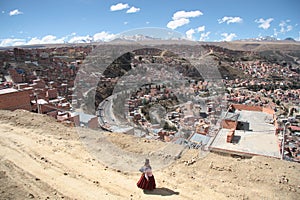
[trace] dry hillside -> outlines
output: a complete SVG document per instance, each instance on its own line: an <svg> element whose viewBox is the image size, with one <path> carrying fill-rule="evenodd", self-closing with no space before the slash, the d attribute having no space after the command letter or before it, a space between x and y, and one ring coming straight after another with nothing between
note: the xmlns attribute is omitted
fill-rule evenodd
<svg viewBox="0 0 300 200"><path fill-rule="evenodd" d="M121 150L117 153L128 152L120 156L118 162L124 161L123 165L114 167L112 163L106 164L100 156L115 155L114 150L103 144L97 148L98 153L92 153L84 141L90 136L100 134L93 131L85 131L86 135L82 135L74 128L67 127L46 116L31 113L19 110L13 112L0 110L0 199L215 199L300 199L300 164L262 157L255 157L251 159L246 159L227 157L210 153L206 156L200 156L196 150L185 150L181 157L168 165L167 164L173 156L167 156L162 153L155 155L156 149L164 149L165 144L158 141L149 141L142 138L135 138L131 136L107 133L100 133L103 137L96 141L107 141ZM136 183L140 175L138 171L146 155L152 156L151 161L158 188L151 192L144 192L136 187ZM128 157L133 154L137 156L130 158L132 162L128 163ZM167 147L175 151L176 147L169 146ZM187 165L185 161L192 161L191 165ZM129 166L127 171L125 166ZM136 171L132 170L135 166Z"/></svg>

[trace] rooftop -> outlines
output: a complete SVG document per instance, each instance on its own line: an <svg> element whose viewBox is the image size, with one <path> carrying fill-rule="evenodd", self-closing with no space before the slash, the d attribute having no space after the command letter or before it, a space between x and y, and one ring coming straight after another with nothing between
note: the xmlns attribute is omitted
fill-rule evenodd
<svg viewBox="0 0 300 200"><path fill-rule="evenodd" d="M48 104L48 102L46 100L42 99L38 99L37 102L39 104ZM36 100L33 100L30 102L35 103L36 103Z"/></svg>
<svg viewBox="0 0 300 200"><path fill-rule="evenodd" d="M7 88L5 89L1 89L0 92L0 96L2 94L6 94L14 92L17 92L19 90L11 88Z"/></svg>
<svg viewBox="0 0 300 200"><path fill-rule="evenodd" d="M210 137L208 136L196 133L194 133L190 139L191 142L199 143L203 144L207 144L210 139Z"/></svg>
<svg viewBox="0 0 300 200"><path fill-rule="evenodd" d="M247 111L244 110L235 112L240 115L238 121L250 123L248 128L244 130L236 130L234 136L232 143L227 143L226 140L229 129L221 129L212 143L211 147L221 151L230 151L243 153L248 154L255 154L280 158L279 148L277 140L277 136L275 134L275 126L272 124L266 123L267 119L271 119L273 115L262 112L256 111Z"/></svg>
<svg viewBox="0 0 300 200"><path fill-rule="evenodd" d="M80 122L84 123L88 123L91 119L97 117L97 116L84 113L80 112L75 112L75 114L73 115L72 113L71 116L77 115L79 115L80 121Z"/></svg>

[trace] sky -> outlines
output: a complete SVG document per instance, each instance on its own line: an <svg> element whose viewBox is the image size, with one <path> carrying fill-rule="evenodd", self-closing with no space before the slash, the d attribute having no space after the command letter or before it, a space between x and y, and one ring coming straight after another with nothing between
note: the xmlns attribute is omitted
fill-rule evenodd
<svg viewBox="0 0 300 200"><path fill-rule="evenodd" d="M149 27L155 27L172 32L173 31L179 32L186 39L198 41L228 41L269 36L279 39L284 39L288 37L292 37L296 40L300 40L300 0L0 0L0 46L8 46L53 43L75 43L91 41L108 41L114 38L117 34L134 29L141 29Z"/></svg>

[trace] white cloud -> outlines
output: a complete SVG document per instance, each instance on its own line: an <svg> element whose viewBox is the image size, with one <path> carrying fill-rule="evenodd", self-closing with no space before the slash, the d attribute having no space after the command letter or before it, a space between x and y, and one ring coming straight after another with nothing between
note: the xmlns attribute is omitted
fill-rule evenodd
<svg viewBox="0 0 300 200"><path fill-rule="evenodd" d="M11 11L10 10L9 15L12 16L23 14L23 12L22 12L17 9Z"/></svg>
<svg viewBox="0 0 300 200"><path fill-rule="evenodd" d="M201 26L196 29L198 30L196 31L201 32L205 31L205 26Z"/></svg>
<svg viewBox="0 0 300 200"><path fill-rule="evenodd" d="M280 27L280 33L285 34L287 32L291 31L293 28L294 27L288 24L290 21L291 20L287 20L285 21L281 21L279 25Z"/></svg>
<svg viewBox="0 0 300 200"><path fill-rule="evenodd" d="M186 35L187 39L191 40L195 40L194 39L193 35L197 32L199 33L200 32L204 32L205 30L205 26L200 26L200 27L193 29L192 28L187 31L186 30ZM201 35L204 37L205 37L205 34L202 33ZM207 36L211 33L209 31Z"/></svg>
<svg viewBox="0 0 300 200"><path fill-rule="evenodd" d="M1 47L12 46L16 46L25 45L26 43L27 42L23 39L9 38L1 40L0 45Z"/></svg>
<svg viewBox="0 0 300 200"><path fill-rule="evenodd" d="M107 32L103 31L102 32L96 33L93 37L93 39L95 42L100 41L107 41L112 40L115 36L115 34L111 34Z"/></svg>
<svg viewBox="0 0 300 200"><path fill-rule="evenodd" d="M210 38L209 37L209 36L211 32L207 32L205 33L201 33L199 41L205 41Z"/></svg>
<svg viewBox="0 0 300 200"><path fill-rule="evenodd" d="M288 25L286 31L287 32L291 31L293 28L291 25Z"/></svg>
<svg viewBox="0 0 300 200"><path fill-rule="evenodd" d="M281 27L280 31L281 33L285 32L285 28L286 24L284 21L280 21L282 22L278 25Z"/></svg>
<svg viewBox="0 0 300 200"><path fill-rule="evenodd" d="M1 47L10 46L31 45L40 44L59 44L67 42L70 43L86 43L102 41L108 41L112 40L115 36L115 34L108 33L108 32L103 31L98 33L97 33L92 36L86 35L88 36L77 36L76 33L72 33L61 38L57 38L56 36L52 35L47 35L41 38L33 37L35 38L29 38L29 40L21 39L9 38L0 40L0 45Z"/></svg>
<svg viewBox="0 0 300 200"><path fill-rule="evenodd" d="M175 20L181 19L184 18L188 18L197 17L201 15L203 15L203 13L201 11L197 10L195 11L178 11L175 13L173 15L172 19Z"/></svg>
<svg viewBox="0 0 300 200"><path fill-rule="evenodd" d="M116 11L125 9L129 8L129 5L127 4L119 3L114 5L113 4L110 8L110 11Z"/></svg>
<svg viewBox="0 0 300 200"><path fill-rule="evenodd" d="M195 30L193 29L188 29L190 30L186 31L186 36L189 40L193 40L193 35L195 32Z"/></svg>
<svg viewBox="0 0 300 200"><path fill-rule="evenodd" d="M279 33L275 27L273 30L273 32L274 30L273 37L277 38L277 37Z"/></svg>
<svg viewBox="0 0 300 200"><path fill-rule="evenodd" d="M169 21L167 25L167 27L173 29L173 30L181 26L188 24L190 22L189 18L197 17L203 15L203 13L201 11L197 10L193 11L178 11L173 14L172 21Z"/></svg>
<svg viewBox="0 0 300 200"><path fill-rule="evenodd" d="M40 39L36 37L32 38L28 41L27 41L24 39L20 39L8 38L1 41L0 46L14 46L25 45L42 44L53 44L64 43L65 37L61 38L57 38L56 36L51 35L47 35Z"/></svg>
<svg viewBox="0 0 300 200"><path fill-rule="evenodd" d="M126 11L126 13L135 13L140 11L140 8L137 8L133 6L131 8Z"/></svg>
<svg viewBox="0 0 300 200"><path fill-rule="evenodd" d="M270 23L274 20L273 18L269 18L265 20L266 19L261 18L260 19L256 19L255 22L261 24L257 27L261 28L265 29L265 30L269 28L270 27Z"/></svg>
<svg viewBox="0 0 300 200"><path fill-rule="evenodd" d="M218 19L219 24L226 22L227 24L234 23L241 23L243 21L242 18L238 17L231 17L225 16L221 19Z"/></svg>
<svg viewBox="0 0 300 200"><path fill-rule="evenodd" d="M88 35L86 36L76 36L72 37L69 41L68 39L68 43L90 43L93 39L94 38Z"/></svg>
<svg viewBox="0 0 300 200"><path fill-rule="evenodd" d="M232 41L233 39L233 38L237 37L235 33L229 33L231 34L226 33L222 33L221 36L223 36L222 42L223 41Z"/></svg>
<svg viewBox="0 0 300 200"><path fill-rule="evenodd" d="M286 21L281 21L278 26L279 26L279 29L274 28L273 30L274 30L273 36L277 38L280 34L284 35L288 32L292 30L293 30L293 26L289 24L292 21L290 20L284 20Z"/></svg>
<svg viewBox="0 0 300 200"><path fill-rule="evenodd" d="M191 20L184 18L180 18L182 19L179 19L168 22L167 27L174 30L175 29L179 27L189 23L190 21Z"/></svg>
<svg viewBox="0 0 300 200"><path fill-rule="evenodd" d="M29 42L25 43L29 45L36 44L54 44L65 43L64 38L58 38L55 36L51 35L48 35L44 36L44 37L40 39L36 37L32 38Z"/></svg>

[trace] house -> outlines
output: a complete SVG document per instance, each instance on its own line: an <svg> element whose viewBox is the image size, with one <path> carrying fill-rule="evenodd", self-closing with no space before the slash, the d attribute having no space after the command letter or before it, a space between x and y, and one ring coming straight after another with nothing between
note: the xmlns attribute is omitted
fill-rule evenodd
<svg viewBox="0 0 300 200"><path fill-rule="evenodd" d="M223 119L221 124L221 128L216 136L210 145L211 151L245 156L262 155L272 157L280 158L280 150L278 142L278 138L276 134L276 127L274 122L270 123L270 119L275 120L274 112L272 109L264 107L256 106L243 105L239 104L235 104L230 106L231 110L230 108L227 113L223 113Z"/></svg>
<svg viewBox="0 0 300 200"><path fill-rule="evenodd" d="M189 143L190 141L191 146L196 148L202 146L202 145L206 145L209 141L211 137L209 136L196 133L193 133L188 139Z"/></svg>
<svg viewBox="0 0 300 200"><path fill-rule="evenodd" d="M74 117L75 115L79 115L79 120L80 126L82 126L93 129L97 129L99 125L98 124L98 118L97 116L84 113L81 112L77 113L77 112L73 114L70 115Z"/></svg>
<svg viewBox="0 0 300 200"><path fill-rule="evenodd" d="M19 90L11 88L8 88L0 90L0 109L11 110L22 109L26 110L31 111L32 107L31 109L30 95L32 92L32 90Z"/></svg>

